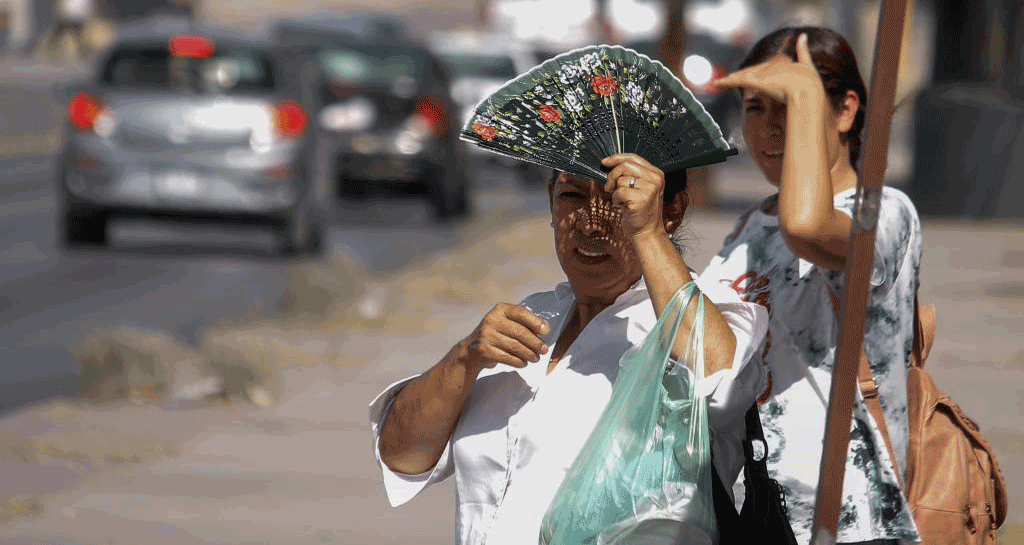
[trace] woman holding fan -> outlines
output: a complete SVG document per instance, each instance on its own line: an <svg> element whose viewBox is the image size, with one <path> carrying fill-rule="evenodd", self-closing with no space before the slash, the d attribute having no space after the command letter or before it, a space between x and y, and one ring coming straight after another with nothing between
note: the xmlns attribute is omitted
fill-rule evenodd
<svg viewBox="0 0 1024 545"><path fill-rule="evenodd" d="M677 289L695 280L705 298L704 330L706 375L696 382L701 396L709 396L716 469L728 479L735 480L742 465L743 414L766 385L763 365L751 362L763 340L768 313L758 304L742 302L736 293L719 285L705 285L687 265L674 241L687 207L685 169L661 166L688 162L692 165L721 160L729 152L710 118L690 120L687 145L694 149L712 142L700 155L679 155L659 165L630 150L657 130L624 123L638 112L648 115L643 96L627 95L628 84L614 70L624 68L624 59L561 56L540 67L554 75L546 80L537 70L523 76L534 96L475 117L468 130L492 149L512 154L513 145L532 144L520 154L557 169L548 186L555 251L568 280L549 291L529 295L520 304L500 303L484 316L477 328L424 373L389 386L370 406L374 450L392 506L405 503L425 488L454 474L457 488L456 544L536 544L545 510L608 402L623 353L642 342ZM576 131L595 131L581 146L607 141L608 153L550 144L559 122ZM607 118L589 126L588 116L598 116L601 110L580 101L609 99L617 100ZM515 111L518 124L534 123L533 140L507 136ZM679 106L669 115L702 108L695 101L684 105L674 95L664 99ZM681 331L688 331L695 314L688 309ZM564 87L559 94L543 87L540 80ZM557 154L575 154L575 160L558 163Z"/></svg>
<svg viewBox="0 0 1024 545"><path fill-rule="evenodd" d="M718 81L719 85L741 89L743 104L743 136L749 150L770 183L779 190L742 215L720 251L700 276L734 288L744 299L764 304L770 311L769 334L762 355L771 377L759 407L769 451L768 468L785 492L790 521L799 543L809 543L836 343L838 296L842 289L857 181L857 167L867 94L852 49L840 35L826 28L783 28L758 41L738 71ZM856 397L837 539L842 543L915 541L919 534L900 489L907 445L906 375L914 336L914 309L921 255L921 228L913 203L900 191L885 186L880 207L864 343L885 415L884 423L873 420L860 394ZM886 427L894 449L891 457L883 437Z"/></svg>

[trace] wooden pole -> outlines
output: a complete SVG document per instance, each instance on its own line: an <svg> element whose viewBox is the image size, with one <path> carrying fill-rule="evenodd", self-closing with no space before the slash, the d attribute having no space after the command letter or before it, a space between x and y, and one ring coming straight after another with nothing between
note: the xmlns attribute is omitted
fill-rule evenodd
<svg viewBox="0 0 1024 545"><path fill-rule="evenodd" d="M854 400L858 367L863 344L865 312L869 294L869 281L873 264L875 234L887 161L887 155L907 4L907 0L882 0L866 117L863 161L857 187L856 200L847 255L836 358L833 370L812 533L811 545L834 545L836 541ZM882 443L876 449L886 449Z"/></svg>

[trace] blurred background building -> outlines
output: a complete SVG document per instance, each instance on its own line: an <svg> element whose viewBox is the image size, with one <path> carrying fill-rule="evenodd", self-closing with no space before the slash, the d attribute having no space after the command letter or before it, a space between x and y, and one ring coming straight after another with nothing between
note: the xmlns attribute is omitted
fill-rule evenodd
<svg viewBox="0 0 1024 545"><path fill-rule="evenodd" d="M980 217L1024 217L1024 139L1021 128L1024 124L1024 65L1021 58L1024 47L1024 3L1019 0L986 0L967 2L952 0L933 0L933 10L937 14L934 47L936 51L928 84L917 97L915 119L917 123L914 174L909 186L909 192L922 214L965 215Z"/></svg>

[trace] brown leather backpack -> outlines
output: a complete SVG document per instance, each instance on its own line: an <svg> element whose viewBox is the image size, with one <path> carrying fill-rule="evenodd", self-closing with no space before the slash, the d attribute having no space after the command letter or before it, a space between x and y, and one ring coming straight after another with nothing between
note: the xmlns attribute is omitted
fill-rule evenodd
<svg viewBox="0 0 1024 545"><path fill-rule="evenodd" d="M936 327L935 307L932 303L921 307L915 295L915 335L907 381L909 436L906 464L906 483L901 483L921 536L921 543L928 545L984 545L997 543L997 530L1006 518L1008 506L1007 487L992 447L983 437L977 424L965 415L957 404L939 389L923 365L933 344ZM862 348L858 376L858 380L866 405L882 432L891 458L895 458L870 366ZM832 292L834 308L839 309L838 297Z"/></svg>

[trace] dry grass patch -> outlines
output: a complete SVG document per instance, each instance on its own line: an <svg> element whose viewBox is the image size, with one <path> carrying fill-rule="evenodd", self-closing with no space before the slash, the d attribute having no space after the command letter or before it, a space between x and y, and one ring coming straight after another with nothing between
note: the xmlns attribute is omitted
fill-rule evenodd
<svg viewBox="0 0 1024 545"><path fill-rule="evenodd" d="M36 517L44 513L45 507L39 499L33 496L16 495L10 496L0 497L0 524L4 524L17 519Z"/></svg>
<svg viewBox="0 0 1024 545"><path fill-rule="evenodd" d="M122 326L93 332L73 354L73 361L81 381L79 399L100 404L128 400L139 404L160 399L166 395L171 385L175 366L183 360L194 358L194 354L189 348L169 334L162 331L128 326Z"/></svg>
<svg viewBox="0 0 1024 545"><path fill-rule="evenodd" d="M455 311L460 307L479 307L503 301L517 300L523 294L510 292L528 281L550 286L564 279L554 251L548 213L495 212L479 218L466 228L465 242L453 248L433 254L401 271L362 282L341 297L334 298L319 317L310 317L306 327L323 330L335 338L354 330L400 332L431 332L443 330L448 321L438 314L440 309ZM356 275L364 273L351 266ZM322 287L325 282L321 280L314 284Z"/></svg>
<svg viewBox="0 0 1024 545"><path fill-rule="evenodd" d="M564 278L555 256L547 214L505 214L498 212L481 217L466 228L466 242L449 250L431 255L401 272L372 279L352 252L339 252L328 263L298 263L289 269L287 296L277 303L282 316L267 319L256 312L239 321L221 323L205 331L197 351L183 345L168 334L134 328L118 328L95 335L78 351L84 398L108 400L157 398L167 391L172 376L217 382L207 400L217 402L249 402L265 407L282 398L281 370L286 367L309 366L327 362L343 366L349 359L338 349L352 332L370 333L431 332L444 330L448 323L443 313L517 299L524 294L510 292L529 282L550 286Z"/></svg>
<svg viewBox="0 0 1024 545"><path fill-rule="evenodd" d="M430 333L444 331L450 325L449 314L501 302L515 302L526 293L518 293L526 284L549 287L563 280L564 276L555 254L548 214L535 214L513 218L493 214L467 228L467 242L449 250L439 252L388 277L378 279L367 287L366 293L353 303L338 308L333 314L329 328L343 335L346 331Z"/></svg>
<svg viewBox="0 0 1024 545"><path fill-rule="evenodd" d="M198 350L191 348L165 332L132 327L121 327L95 332L75 352L75 361L80 375L81 387L77 400L96 404L130 401L138 405L163 398L176 388L175 397L220 403L245 401L266 407L281 396L280 366L302 364L323 354L301 353L290 335L280 328L265 322L252 321L248 324L222 325L205 331Z"/></svg>
<svg viewBox="0 0 1024 545"><path fill-rule="evenodd" d="M401 300L422 302L428 305L439 303L476 305L508 300L510 286L519 286L527 279L554 283L564 278L557 261L547 214L536 214L510 224L508 219L497 218L488 225L476 229L479 233L469 244L440 254L417 267L403 273L392 282L401 287Z"/></svg>
<svg viewBox="0 0 1024 545"><path fill-rule="evenodd" d="M332 339L354 329L373 331L431 331L445 325L435 317L438 306L478 306L517 298L520 294L509 294L509 286L519 286L526 279L553 284L564 278L555 256L548 214L497 210L480 217L465 228L465 242L454 248L433 254L399 272L371 278L363 266L347 252L342 252L326 266L314 263L298 264L288 271L288 294L277 303L285 318L276 322L295 331L320 331ZM292 350L281 355L290 358L303 357ZM337 358L327 353L318 358L332 360Z"/></svg>
<svg viewBox="0 0 1024 545"><path fill-rule="evenodd" d="M247 323L226 323L205 330L198 349L191 348L165 332L131 327L120 327L94 332L73 354L82 385L75 401L93 404L106 404L129 401L137 405L155 401L173 393L175 398L222 403L250 402L264 408L280 398L283 392L281 368L291 366L309 366L341 356L330 350L333 338L343 333L319 329L323 321L305 315L284 320L252 319Z"/></svg>
<svg viewBox="0 0 1024 545"><path fill-rule="evenodd" d="M220 390L209 399L227 402L247 401L266 408L280 398L283 391L281 376L281 365L294 362L294 351L285 337L274 333L273 328L256 326L252 327L208 330L204 335L199 350L203 357L206 372L220 379Z"/></svg>
<svg viewBox="0 0 1024 545"><path fill-rule="evenodd" d="M354 252L340 251L334 253L328 263L304 262L290 266L287 271L286 293L277 303L277 310L281 312L286 319L317 320L329 317L339 305L353 302L367 292L368 273L358 259L353 256Z"/></svg>
<svg viewBox="0 0 1024 545"><path fill-rule="evenodd" d="M61 429L46 432L38 435L26 436L10 433L0 434L0 460L32 465L51 464L81 464L90 468L96 468L122 464L138 464L154 458L167 458L179 455L179 449L173 442L135 435L123 434L100 430L82 431Z"/></svg>

